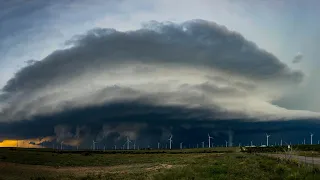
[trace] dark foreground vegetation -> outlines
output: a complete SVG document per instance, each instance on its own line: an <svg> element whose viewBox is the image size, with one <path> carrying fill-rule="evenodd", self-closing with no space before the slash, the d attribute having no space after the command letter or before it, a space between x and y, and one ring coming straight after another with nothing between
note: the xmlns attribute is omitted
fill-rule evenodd
<svg viewBox="0 0 320 180"><path fill-rule="evenodd" d="M216 179L235 180L239 179L257 180L267 180L271 179L275 180L290 179L320 179L320 174L318 169L303 165L293 162L270 158L249 153L241 153L234 150L227 153L223 151L210 153L194 152L196 150L185 150L183 151L175 150L171 152L151 153L139 153L135 152L129 153L111 153L112 151L103 153L83 152L79 153L67 152L54 152L47 150L6 149L5 149L0 149L0 180L69 180L73 179L80 180L96 180L100 179L107 180L160 180L164 179L168 180L191 179L195 180ZM193 151L193 153L184 153L188 151Z"/></svg>

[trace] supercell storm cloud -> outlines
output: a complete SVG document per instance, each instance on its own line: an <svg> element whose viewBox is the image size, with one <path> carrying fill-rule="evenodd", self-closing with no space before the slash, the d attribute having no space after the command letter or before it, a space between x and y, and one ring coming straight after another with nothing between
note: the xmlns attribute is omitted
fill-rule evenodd
<svg viewBox="0 0 320 180"><path fill-rule="evenodd" d="M1 132L7 137L19 137L32 138L40 136L54 136L56 141L65 141L72 145L84 142L86 138L101 141L105 139L116 141L127 136L147 143L153 139L166 139L168 135L176 133L182 140L191 128L193 132L201 132L202 128L216 129L215 133L230 136L230 130L251 131L250 121L255 128L254 122L302 119L319 119L320 113L314 112L288 109L272 104L289 90L300 86L305 76L303 72L291 69L275 56L239 34L211 21L197 19L179 23L150 21L137 30L125 31L97 28L76 36L66 42L68 48L56 50L42 60L28 60L28 65L17 72L2 89L0 111ZM32 129L22 129L28 123ZM270 126L269 131L279 131Z"/></svg>

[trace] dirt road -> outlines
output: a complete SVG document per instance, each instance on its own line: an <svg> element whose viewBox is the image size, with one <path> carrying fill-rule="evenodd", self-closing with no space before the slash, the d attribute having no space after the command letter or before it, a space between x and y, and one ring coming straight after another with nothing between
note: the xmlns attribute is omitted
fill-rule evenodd
<svg viewBox="0 0 320 180"><path fill-rule="evenodd" d="M276 154L262 154L264 155L285 159L295 160L300 162L302 163L313 164L320 165L320 157L309 157L296 155Z"/></svg>

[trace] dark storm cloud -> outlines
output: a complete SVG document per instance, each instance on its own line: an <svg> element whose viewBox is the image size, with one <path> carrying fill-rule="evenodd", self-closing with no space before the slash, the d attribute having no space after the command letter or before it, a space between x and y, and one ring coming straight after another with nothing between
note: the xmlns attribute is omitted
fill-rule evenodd
<svg viewBox="0 0 320 180"><path fill-rule="evenodd" d="M8 81L0 98L5 103L0 112L0 120L5 122L0 124L1 137L16 138L22 137L29 138L48 136L53 136L55 142L70 142L74 140L80 140L89 145L94 140L106 143L114 143L122 140L127 136L147 144L154 143L160 139L164 140L172 133L176 139L185 141L189 139L191 133L197 134L190 139L195 140L204 134L205 138L208 132L220 137L221 143L228 139L242 139L237 136L258 130L278 133L281 130L258 121L259 117L263 118L270 115L274 121L291 113L285 109L279 109L266 102L262 90L257 97L252 92L261 85L266 85L270 82L279 82L283 84L294 84L300 82L303 77L303 73L293 71L271 54L258 48L255 44L246 40L240 35L214 23L201 20L192 20L181 24L150 22L141 29L134 31L121 32L111 29L94 29L69 41L73 45L70 49L57 50L42 60L33 62L16 73L15 77ZM248 114L245 103L252 104ZM243 98L250 93L252 98ZM235 78L230 82L231 74ZM297 117L294 113L290 118Z"/></svg>
<svg viewBox="0 0 320 180"><path fill-rule="evenodd" d="M309 135L309 132L318 132L320 125L318 121L307 120L260 122L253 119L244 121L241 119L219 120L220 115L217 111L213 117L211 111L200 109L188 109L177 107L167 107L150 105L145 103L131 101L133 102L122 102L71 110L51 115L35 117L31 120L15 122L0 123L0 130L2 137L15 138L35 138L53 136L56 138L53 142L59 142L65 139L78 139L77 135L83 140L82 147L89 147L93 139L97 140L101 144L111 147L115 144L122 145L126 136L128 136L138 142L141 146L151 144L155 148L157 142L165 143L169 135L173 133L174 139L174 147L178 147L178 142L184 142L194 145L203 141L207 141L207 133L210 133L214 138L214 144L224 144L225 140L228 140L231 131L234 145L249 143L251 139L255 142L264 142L266 132L271 134L270 142L280 141L280 138L288 142L296 143ZM192 114L202 114L202 116L192 117ZM51 143L46 142L49 147L51 147ZM320 137L316 133L315 138Z"/></svg>
<svg viewBox="0 0 320 180"><path fill-rule="evenodd" d="M15 44L19 44L23 39L27 39L29 37L25 33L27 32L29 35L41 31L41 26L38 25L42 24L47 23L48 19L47 19L50 14L47 10L54 4L54 0L43 1L39 0L26 1L22 0L11 0L9 1L0 1L0 39L3 39L0 43L0 49L4 52L6 52L2 50L8 50ZM33 29L37 26L37 30Z"/></svg>
<svg viewBox="0 0 320 180"><path fill-rule="evenodd" d="M50 83L63 83L70 79L75 78L86 72L103 70L122 63L134 62L151 63L164 63L183 66L203 66L220 69L254 79L263 80L281 80L285 82L300 82L304 75L300 72L290 70L286 65L282 63L273 55L259 48L253 43L248 41L238 33L229 31L225 28L214 23L202 20L192 20L180 24L151 22L144 26L144 28L134 31L121 32L111 29L95 29L88 32L87 34L78 36L68 42L75 46L69 49L56 51L42 60L24 68L17 73L15 77L8 82L3 89L5 91L13 91L17 88L21 90L30 90L39 88Z"/></svg>

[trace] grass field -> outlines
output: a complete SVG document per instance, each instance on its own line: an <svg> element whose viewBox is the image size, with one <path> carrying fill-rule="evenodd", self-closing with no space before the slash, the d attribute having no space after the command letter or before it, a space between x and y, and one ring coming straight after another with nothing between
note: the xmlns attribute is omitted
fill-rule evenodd
<svg viewBox="0 0 320 180"><path fill-rule="evenodd" d="M224 179L228 180L239 179L255 179L263 180L274 179L320 179L320 174L317 169L312 169L308 167L304 167L297 164L278 160L252 154L237 152L236 149L212 149L208 150L204 149L193 150L151 151L112 151L91 153L85 152L53 152L47 149L14 149L2 148L0 151L0 180L26 180L30 179L37 180L56 180L69 179L96 180L100 179L111 180L148 179L160 180L164 179L168 180L191 179L197 180L212 179Z"/></svg>

